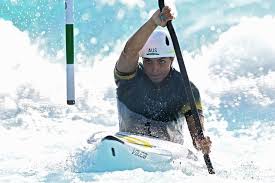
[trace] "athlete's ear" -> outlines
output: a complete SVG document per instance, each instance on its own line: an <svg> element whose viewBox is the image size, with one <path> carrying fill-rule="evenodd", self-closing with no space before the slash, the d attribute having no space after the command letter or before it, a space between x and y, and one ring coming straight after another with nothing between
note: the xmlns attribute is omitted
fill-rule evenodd
<svg viewBox="0 0 275 183"><path fill-rule="evenodd" d="M171 63L170 67L171 65L171 68L174 60L174 57L170 57Z"/></svg>

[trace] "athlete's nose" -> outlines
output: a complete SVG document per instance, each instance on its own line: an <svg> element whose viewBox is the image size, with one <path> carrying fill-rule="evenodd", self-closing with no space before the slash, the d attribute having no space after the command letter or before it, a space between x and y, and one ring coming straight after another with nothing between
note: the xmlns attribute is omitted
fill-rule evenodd
<svg viewBox="0 0 275 183"><path fill-rule="evenodd" d="M160 69L159 63L155 61L152 62L152 66L151 70L153 74L155 74L159 72L159 67Z"/></svg>

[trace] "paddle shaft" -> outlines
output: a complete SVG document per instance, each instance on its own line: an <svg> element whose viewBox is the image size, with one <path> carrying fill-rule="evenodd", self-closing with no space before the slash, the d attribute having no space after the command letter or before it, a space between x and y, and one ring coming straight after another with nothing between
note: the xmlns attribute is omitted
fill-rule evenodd
<svg viewBox="0 0 275 183"><path fill-rule="evenodd" d="M191 112L193 117L195 121L195 125L197 133L197 137L201 139L205 138L204 137L199 115L195 102L194 96L191 87L188 75L181 52L180 46L174 29L171 21L167 21L167 27L172 40L175 51L179 66L182 77L186 95L187 95L188 101L191 108ZM204 158L209 174L215 174L215 172L210 159L209 154L204 154ZM160 11L164 6L164 0L158 0Z"/></svg>

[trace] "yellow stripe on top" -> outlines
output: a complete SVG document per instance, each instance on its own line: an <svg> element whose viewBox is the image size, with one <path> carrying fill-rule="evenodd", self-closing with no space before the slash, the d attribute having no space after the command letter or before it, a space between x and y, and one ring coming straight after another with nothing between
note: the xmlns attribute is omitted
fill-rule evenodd
<svg viewBox="0 0 275 183"><path fill-rule="evenodd" d="M184 105L183 105L181 109L181 113L184 114L191 110L191 109L190 105L186 104ZM197 101L196 104L197 109L202 111L202 106L201 102Z"/></svg>
<svg viewBox="0 0 275 183"><path fill-rule="evenodd" d="M125 140L129 143L130 143L143 146L146 147L152 148L154 146L147 141L130 136L118 135L117 136L123 140Z"/></svg>
<svg viewBox="0 0 275 183"><path fill-rule="evenodd" d="M136 76L137 70L133 71L135 72L129 73L123 73L117 70L117 69L115 66L114 73L115 80L128 80L132 79Z"/></svg>

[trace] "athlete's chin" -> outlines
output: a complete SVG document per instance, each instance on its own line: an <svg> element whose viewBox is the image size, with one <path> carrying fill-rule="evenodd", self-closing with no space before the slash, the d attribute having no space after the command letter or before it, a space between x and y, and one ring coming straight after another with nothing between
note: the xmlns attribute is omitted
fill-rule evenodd
<svg viewBox="0 0 275 183"><path fill-rule="evenodd" d="M163 77L155 76L151 76L149 77L152 82L155 83L160 83L163 79Z"/></svg>

